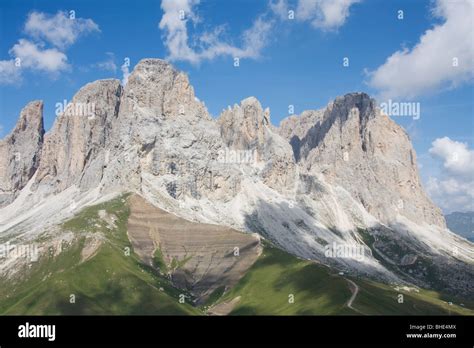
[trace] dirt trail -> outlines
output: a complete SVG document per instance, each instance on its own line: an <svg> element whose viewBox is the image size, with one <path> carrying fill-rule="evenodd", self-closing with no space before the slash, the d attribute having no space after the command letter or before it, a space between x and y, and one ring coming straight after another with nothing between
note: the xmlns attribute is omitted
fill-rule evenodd
<svg viewBox="0 0 474 348"><path fill-rule="evenodd" d="M352 306L353 302L355 299L359 291L359 288L357 284L351 280L346 278L345 277L346 281L351 285L349 287L351 291L352 295L346 305L353 310L357 312L362 314L360 311Z"/></svg>
<svg viewBox="0 0 474 348"><path fill-rule="evenodd" d="M229 301L220 303L212 307L208 310L208 314L210 315L219 316L223 316L227 315L232 312L232 311L236 305L237 305L241 298L240 296L237 297Z"/></svg>

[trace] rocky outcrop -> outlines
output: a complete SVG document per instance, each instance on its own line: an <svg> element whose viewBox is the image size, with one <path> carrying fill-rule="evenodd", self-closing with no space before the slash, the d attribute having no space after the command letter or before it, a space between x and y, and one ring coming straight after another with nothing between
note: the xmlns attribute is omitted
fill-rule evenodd
<svg viewBox="0 0 474 348"><path fill-rule="evenodd" d="M186 75L177 71L171 64L159 59L142 59L135 67L129 78L124 90L118 119L114 128L116 139L120 138L123 147L130 143L146 145L153 143L156 137L155 131L157 124L167 121L172 122L186 119L187 128L201 120L211 120L204 105L197 99Z"/></svg>
<svg viewBox="0 0 474 348"><path fill-rule="evenodd" d="M85 190L93 188L100 183L107 160L106 150L110 143L110 134L112 126L118 114L122 89L118 80L101 80L88 84L80 90L57 118L51 130L47 133L42 151L40 163L35 181L35 187L41 186L45 192L59 192L74 184Z"/></svg>
<svg viewBox="0 0 474 348"><path fill-rule="evenodd" d="M268 136L270 124L270 111L268 108L264 110L258 100L254 97L249 97L241 102L240 106L236 104L232 109L225 110L220 116L217 121L220 126L221 134L227 146L233 148L240 150L248 150L257 149L260 155L264 154L265 147Z"/></svg>
<svg viewBox="0 0 474 348"><path fill-rule="evenodd" d="M43 143L44 128L43 125L43 101L33 101L23 108L18 121L13 131L4 139L0 141L0 207L11 203L32 177L37 170L40 160L40 154Z"/></svg>
<svg viewBox="0 0 474 348"><path fill-rule="evenodd" d="M425 194L419 179L415 153L406 132L378 110L373 99L362 93L353 93L338 98L325 109L305 112L282 121L279 129L271 126L269 109L264 110L256 98L249 98L223 112L217 121L211 118L204 104L197 99L186 75L161 59L145 59L137 63L124 88L117 80L96 81L83 87L72 100L71 107L58 116L53 128L46 134L40 155L42 135L30 144L31 132L26 129L20 145L8 138L1 143L1 186L4 202L10 202L29 179L32 185L0 212L0 232L32 235L48 224L52 226L79 207L119 192L135 192L156 207L163 208L156 215L183 227L176 230L150 217L149 222L159 227L151 233L138 217L130 222L139 233L131 237L145 262L149 263L161 239L169 261L177 259L184 262L183 245L197 255L198 264L187 259L184 273L174 272L174 280L186 288L190 284L206 284L201 288L196 285L193 290L207 297L211 281L198 281L206 277L204 264L216 270L212 277L226 276L205 250L215 245L220 262L230 267L218 240L223 234L221 226L249 232L257 232L291 253L359 274L366 274L390 281L399 281L399 274L393 273L367 250L374 246L369 242L371 233L395 246L406 245L406 255L423 253L441 265L453 261L453 249L457 254L456 269L462 273L472 259L472 246L445 229L443 217ZM327 245L358 247L365 252L363 259L325 256ZM11 152L29 153L22 168L12 165ZM384 255L392 255L395 260L403 260L405 256L385 249ZM440 268L447 277L445 283L451 283L450 273ZM200 234L191 235L196 227ZM21 180L14 175L21 171ZM181 220L172 220L167 213ZM181 246L175 246L179 236ZM201 231L194 223L206 229Z"/></svg>
<svg viewBox="0 0 474 348"><path fill-rule="evenodd" d="M249 97L241 102L241 105L236 105L231 109L225 110L220 116L217 121L219 125L222 139L228 148L232 150L234 155L244 159L241 164L250 165L258 169L258 173L263 179L265 184L281 193L295 194L296 176L296 166L293 157L291 147L286 140L277 133L273 131L270 121L270 111L267 107L264 111L261 105L257 99L253 97Z"/></svg>
<svg viewBox="0 0 474 348"><path fill-rule="evenodd" d="M310 128L319 122L321 122L324 112L323 110L309 110L301 113L301 115L296 115L290 116L282 120L278 129L278 133L288 141L291 145L293 149L295 159L299 161L300 145L301 139L303 139Z"/></svg>
<svg viewBox="0 0 474 348"><path fill-rule="evenodd" d="M417 223L424 222L444 227L445 223L440 209L435 206L426 195L420 182L416 160L416 155L406 132L377 108L374 100L364 93L353 93L338 98L321 113L311 119L316 122L310 126L306 119L312 115L306 114L301 121L294 119L284 122L280 132L292 143L296 158L303 169L310 174L322 174L328 183L343 187L364 206L366 210L380 221L386 223L393 221L398 215L402 215ZM291 133L289 124L295 124L294 131Z"/></svg>
<svg viewBox="0 0 474 348"><path fill-rule="evenodd" d="M234 193L232 187L238 184L236 180L227 180L236 170L217 161L220 150L224 147L215 121L210 117L204 104L197 99L186 75L177 71L171 64L159 59L144 59L137 64L130 76L123 92L119 113L112 129L110 163L104 174L105 185L121 188L126 187L140 192L144 186L153 181L153 186L164 188L171 199L175 201L189 197L193 198L226 196L228 200Z"/></svg>

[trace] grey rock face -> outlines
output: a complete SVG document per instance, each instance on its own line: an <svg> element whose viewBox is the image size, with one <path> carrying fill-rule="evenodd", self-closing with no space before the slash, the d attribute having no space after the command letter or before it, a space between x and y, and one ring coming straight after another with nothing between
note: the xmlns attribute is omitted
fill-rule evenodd
<svg viewBox="0 0 474 348"><path fill-rule="evenodd" d="M234 105L233 109L224 111L220 116L217 122L220 126L221 134L227 146L237 149L244 150L257 148L263 154L267 133L269 132L270 120L270 113L268 107L264 112L261 105L257 99L253 97L249 97L241 102L241 105Z"/></svg>
<svg viewBox="0 0 474 348"><path fill-rule="evenodd" d="M44 128L43 125L43 101L32 101L26 106L22 110L18 121L13 131L4 139L0 141L0 207L8 204L14 200L20 190L24 187L34 174L38 167L40 159L40 154L43 143Z"/></svg>
<svg viewBox="0 0 474 348"><path fill-rule="evenodd" d="M445 229L442 215L425 194L421 185L416 165L416 156L406 132L378 110L374 101L365 94L355 93L340 97L323 110L305 112L282 121L279 129L271 126L269 109L264 110L253 96L223 112L217 121L211 118L204 104L197 99L186 75L160 59L144 59L137 64L124 88L117 80L97 81L84 86L71 101L76 112L59 114L53 127L45 137L38 166L37 160L27 162L21 184L12 184L13 177L20 169L11 165L11 154L17 144L4 140L0 149L7 155L0 157L1 187L8 203L15 197L10 194L23 187L30 177L33 192L27 192L0 212L0 231L11 233L10 226L23 233L37 227L37 217L54 219L48 215L53 207L60 213L71 199L86 203L117 192L135 192L163 210L190 221L220 225L259 233L293 254L318 261L360 274L369 274L393 281L399 279L369 253L362 261L351 258L330 258L325 256L325 246L333 243L368 248L360 231L371 231L392 239L394 245L407 245L407 255L422 253L450 261L453 248L459 248L459 273L472 262L472 247ZM23 138L20 152L33 153L41 148L39 139L32 145L28 143L30 136ZM384 255L404 264L413 259L383 249ZM25 201L36 208L26 219L19 209ZM45 206L38 208L36 200ZM79 111L92 109L93 113Z"/></svg>
<svg viewBox="0 0 474 348"><path fill-rule="evenodd" d="M112 124L117 117L119 109L121 93L121 88L119 80L99 80L83 87L74 97L66 110L58 116L51 130L45 137L40 163L35 182L35 187L41 186L52 192L59 192L76 183L81 189L86 190L97 186L101 180L103 168L105 164L105 150L109 144L110 135Z"/></svg>
<svg viewBox="0 0 474 348"><path fill-rule="evenodd" d="M244 156L253 159L253 165L259 168L259 175L264 179L264 183L279 192L293 191L296 184L295 176L296 172L296 167L292 153L292 149L288 142L272 129L270 121L270 111L268 108L264 110L258 100L253 96L242 101L240 106L235 104L231 110L225 110L220 116L217 121L220 127L221 136L225 144L231 149L235 151L244 151Z"/></svg>
<svg viewBox="0 0 474 348"><path fill-rule="evenodd" d="M157 135L153 133L157 124L164 121L174 121L178 119L186 119L189 125L196 124L200 119L211 120L204 105L195 98L193 89L186 75L174 69L172 65L160 59L142 59L135 67L124 89L118 120L115 126L115 135L120 137L123 144L133 143L148 144L152 143ZM141 123L137 127L136 123Z"/></svg>
<svg viewBox="0 0 474 348"><path fill-rule="evenodd" d="M104 80L91 83L82 88L72 100L72 112L65 111L59 115L51 131L46 135L33 188L45 194L57 193L75 184L83 191L94 188L130 190L140 192L151 187L164 187L170 199L178 201L188 196L194 199L206 198L216 202L228 202L241 191L243 178L262 181L266 186L295 201L301 190L305 191L308 178L318 183L322 175L325 184L342 187L371 214L382 222L387 223L402 215L418 223L422 221L444 227L444 220L439 210L426 196L420 182L416 165L416 156L406 132L378 110L373 100L363 93L354 93L338 98L324 110L303 112L299 117L294 116L282 121L279 130L270 124L270 110L263 110L258 100L252 97L226 111L215 122L209 115L204 104L197 99L186 75L161 59L144 59L137 64L125 87L121 87L118 80ZM337 219L338 211L332 211L326 203L320 202L317 214L326 220ZM317 193L309 193L312 200L318 202ZM4 184L4 193L11 189L9 184ZM30 170L36 169L39 155Z"/></svg>
<svg viewBox="0 0 474 348"><path fill-rule="evenodd" d="M382 222L387 223L393 220L399 214L419 223L421 221L444 227L445 223L441 211L429 199L422 188L416 163L416 155L407 133L387 116L380 113L373 99L363 93L353 93L338 98L325 109L322 116L313 117L316 122L309 129L304 117L299 123L295 120L285 121L280 131L292 143L296 158L302 168L309 173L322 174L329 183L339 185L349 191L353 197L362 203L366 210ZM296 123L295 132L290 132L288 123Z"/></svg>
<svg viewBox="0 0 474 348"><path fill-rule="evenodd" d="M224 146L220 137L217 125L209 115L203 103L195 98L193 89L186 75L175 70L171 65L160 59L144 59L138 63L131 75L124 90L117 120L113 125L110 149L110 163L104 174L104 182L109 186L126 187L140 191L145 184L145 176L165 187L171 199L181 199L186 195L195 197L217 194L222 191L220 187L215 187L219 182L230 187L230 183L220 179L229 176L227 168L219 168L217 161L219 150Z"/></svg>
<svg viewBox="0 0 474 348"><path fill-rule="evenodd" d="M303 112L298 116L290 116L282 120L278 129L278 133L286 139L291 145L293 149L294 153L295 159L299 160L300 147L300 143L307 133L309 129L321 121L324 114L324 110L309 110Z"/></svg>

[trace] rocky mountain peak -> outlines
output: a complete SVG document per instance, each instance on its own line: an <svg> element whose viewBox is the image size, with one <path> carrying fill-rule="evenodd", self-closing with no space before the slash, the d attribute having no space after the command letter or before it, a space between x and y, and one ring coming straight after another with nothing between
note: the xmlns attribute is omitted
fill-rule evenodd
<svg viewBox="0 0 474 348"><path fill-rule="evenodd" d="M246 164L260 177L265 185L281 193L295 195L298 187L298 174L322 176L328 184L344 188L371 214L383 222L390 222L399 214L443 226L444 221L439 210L431 203L422 189L416 165L416 156L406 132L385 115L380 114L375 101L364 93L350 93L336 99L323 110L303 112L299 117L293 116L281 122L279 130L271 125L269 108L263 109L261 103L254 97L245 98L240 104L224 111L216 121L212 120L203 104L197 99L186 75L161 59L143 59L134 68L124 88L118 80L101 80L88 84L79 90L72 100L72 113L67 109L59 116L42 144L41 161L37 155L29 170L38 170L33 188L42 187L47 192L59 192L76 183L83 191L103 183L119 186L133 183L132 187L140 187L143 173L149 171L155 175L168 173L172 167L171 173L190 176L202 172L215 174L207 162L220 156L225 148L246 153L231 154L244 159ZM19 124L30 123L27 118L35 114L39 104L31 103L22 114ZM366 183L354 186L354 181ZM191 168L191 162L200 164Z"/></svg>
<svg viewBox="0 0 474 348"><path fill-rule="evenodd" d="M333 185L338 185L350 192L352 196L357 198L367 211L384 223L392 222L399 214L415 221L423 221L444 227L445 223L440 210L429 199L422 188L416 164L416 155L406 132L387 116L381 114L374 100L364 93L351 93L337 98L317 114L306 114L301 118L292 118L283 122L279 131L292 145L295 157L303 169L314 174L322 174L327 182ZM354 182L364 183L364 185L354 185ZM294 125L294 131L290 128Z"/></svg>
<svg viewBox="0 0 474 348"><path fill-rule="evenodd" d="M38 100L29 103L22 109L20 116L15 127L11 133L2 140L0 140L0 206L8 204L14 199L19 191L24 187L34 174L38 167L40 158L39 156L43 143L44 130L43 117L43 102Z"/></svg>
<svg viewBox="0 0 474 348"><path fill-rule="evenodd" d="M170 64L160 59L151 59L147 58L139 61L135 66L128 78L125 88L126 93L131 91L131 90L146 86L154 87L158 87L162 90L167 87L170 89L172 82L173 84L174 79L178 73L176 69Z"/></svg>
<svg viewBox="0 0 474 348"><path fill-rule="evenodd" d="M268 107L263 110L262 106L256 97L250 96L252 97L248 97L241 101L241 107L244 111L243 116L245 119L249 119L252 122L254 122L259 125L261 124L265 126L270 126L270 110Z"/></svg>
<svg viewBox="0 0 474 348"><path fill-rule="evenodd" d="M443 239L462 245L446 232L441 212L427 197L420 182L414 149L406 132L387 116L380 113L374 100L364 93L352 93L337 98L324 109L307 111L282 121L279 130L271 125L269 108L264 109L254 96L224 111L216 121L210 117L204 104L197 99L186 75L160 59L144 59L138 63L123 87L118 80L101 80L85 85L57 117L52 128L43 138L42 102L33 102L23 109L16 128L8 137L0 142L0 205L6 205L0 213L0 231L14 226L15 231L25 232L38 231L49 223L56 223L69 213L71 200L84 204L120 192L134 192L166 211L193 221L231 226L237 229L260 233L288 251L302 257L378 274L380 266L370 255L368 263L328 260L324 253L324 246L331 242L363 244L358 235L360 229L378 229L420 245L420 250L435 248L451 252ZM22 218L31 211L40 213Z"/></svg>
<svg viewBox="0 0 474 348"><path fill-rule="evenodd" d="M234 148L244 150L263 145L266 134L269 130L270 122L270 112L268 108L265 111L258 100L254 97L249 97L241 101L240 105L235 104L233 108L225 110L219 117L217 121L221 129L221 134L226 144Z"/></svg>
<svg viewBox="0 0 474 348"><path fill-rule="evenodd" d="M64 108L63 112L58 115L51 130L46 134L39 167L35 182L35 187L41 184L48 187L47 190L60 191L74 184L80 184L84 189L92 187L100 181L100 173L102 169L103 153L110 138L113 124L117 118L122 90L119 80L113 79L99 80L88 84L81 88ZM81 180L81 184L77 180Z"/></svg>
<svg viewBox="0 0 474 348"><path fill-rule="evenodd" d="M250 97L245 99L238 105L223 111L217 121L220 128L221 137L224 142L230 149L240 151L247 151L253 159L253 164L261 169L259 173L264 180L265 184L280 192L283 192L294 186L295 174L295 165L290 144L276 132L270 122L270 112L269 108L263 109L259 101L254 97Z"/></svg>
<svg viewBox="0 0 474 348"><path fill-rule="evenodd" d="M376 101L367 94L362 92L355 92L349 93L343 96L339 96L332 102L328 105L327 110L328 113L333 113L337 115L342 117L349 116L352 110L357 109L361 120L367 118L374 117L377 115L376 110Z"/></svg>
<svg viewBox="0 0 474 348"><path fill-rule="evenodd" d="M124 97L122 103L122 113L133 114L138 108L147 109L152 113L155 118L167 118L184 117L193 122L201 118L210 119L206 107L196 97L193 89L186 74L177 70L170 64L163 60L146 58L141 60L134 68L128 79L128 82L124 89Z"/></svg>
<svg viewBox="0 0 474 348"><path fill-rule="evenodd" d="M35 100L28 103L21 111L20 116L13 133L17 133L20 131L24 131L28 128L34 131L37 131L41 136L44 134L43 117L43 101L39 100Z"/></svg>

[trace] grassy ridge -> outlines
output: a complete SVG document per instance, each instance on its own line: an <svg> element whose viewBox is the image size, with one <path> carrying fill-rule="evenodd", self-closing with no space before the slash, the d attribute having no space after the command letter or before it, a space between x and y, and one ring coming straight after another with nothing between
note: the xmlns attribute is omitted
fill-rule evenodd
<svg viewBox="0 0 474 348"><path fill-rule="evenodd" d="M422 290L418 292L396 291L390 286L366 280L351 278L360 288L351 308L346 305L352 293L346 279L332 272L329 268L309 261L299 259L265 242L263 253L235 287L227 291L220 286L210 297L206 306L194 307L189 300L181 305L178 300L181 293L191 298L185 291L175 288L163 273L170 268L180 267L179 262L166 266L159 250L154 255L155 268L142 264L133 250L127 235L127 221L130 213L125 195L106 203L86 208L62 226L62 230L74 233L73 242L65 245L59 254L44 255L28 269L17 273L22 276L1 282L0 291L0 314L58 315L63 314L101 314L124 315L142 314L175 315L205 315L207 307L240 298L230 314L235 315L336 315L369 314L474 314L471 310L454 305L450 306L435 292ZM84 260L83 251L92 235L101 236L102 243L94 255ZM114 227L99 217L100 209L115 217ZM401 292L404 296L404 303L400 304L397 297ZM75 295L75 303L70 303L71 295Z"/></svg>
<svg viewBox="0 0 474 348"><path fill-rule="evenodd" d="M222 296L218 303L228 302L235 298L240 297L239 301L230 314L235 315L333 315L360 314L375 315L379 314L400 315L462 314L473 315L474 311L455 305L451 306L441 300L440 295L435 292L422 290L418 293L414 291L397 291L385 284L354 278L349 278L359 286L359 291L352 305L353 309L347 307L347 303L351 296L351 291L345 278L333 273L327 268L313 262L298 259L283 251L267 244L260 258L234 288ZM398 294L403 294L404 299L403 303L398 303ZM294 302L290 303L290 295L292 295Z"/></svg>
<svg viewBox="0 0 474 348"><path fill-rule="evenodd" d="M38 262L34 263L27 277L8 284L2 284L0 307L0 314L30 314L34 315L47 314L125 314L177 314L181 315L202 313L189 304L180 304L178 300L180 294L184 292L173 287L167 279L159 276L157 271L140 263L132 250L126 234L126 225L129 213L125 197L121 197L107 203L87 208L71 220L64 224L63 229L76 233L76 240L57 256L44 256ZM81 252L85 242L84 232L101 232L106 237L95 256L85 262L81 262ZM98 210L105 210L118 218L116 222L117 228L109 230L104 222L98 218ZM75 294L75 303L70 303L71 294ZM126 257L126 248L132 252Z"/></svg>
<svg viewBox="0 0 474 348"><path fill-rule="evenodd" d="M293 315L322 314L350 314L355 312L345 306L346 301L350 298L351 293L344 279L331 276L325 267L319 266L300 260L289 254L266 243L262 255L235 287L221 298L220 302L231 300L238 296L242 297L231 314L236 315Z"/></svg>
<svg viewBox="0 0 474 348"><path fill-rule="evenodd" d="M403 290L396 290L387 285L367 280L361 280L353 279L358 285L360 289L353 306L363 314L372 315L468 315L474 315L474 311L470 309L457 305L450 305L444 301L438 292L421 289L418 292L413 289L409 291ZM403 297L403 303L398 302L400 293Z"/></svg>

